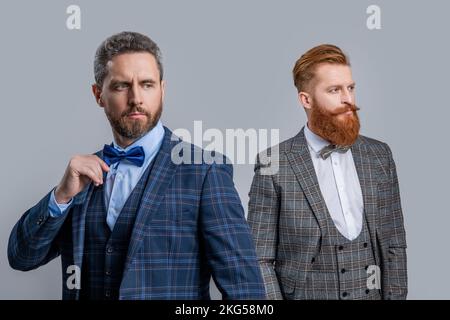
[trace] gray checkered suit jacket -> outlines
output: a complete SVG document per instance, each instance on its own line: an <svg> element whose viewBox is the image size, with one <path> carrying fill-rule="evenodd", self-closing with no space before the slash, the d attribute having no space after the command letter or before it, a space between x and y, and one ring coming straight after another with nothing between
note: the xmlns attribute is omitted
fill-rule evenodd
<svg viewBox="0 0 450 320"><path fill-rule="evenodd" d="M318 285L311 280L311 262L316 255L321 252L321 240L326 227L327 209L321 193L305 137L303 128L296 136L279 144L279 158L275 166L271 163L272 168L279 166L277 171L270 175L261 174L268 165L263 165L259 156L255 168L255 174L250 192L248 221L251 227L264 280L267 297L271 299L282 299L296 290L295 297L307 297L306 291L314 289L307 286ZM364 212L368 227L376 264L381 268L381 293L383 299L405 299L407 294L406 240L395 164L390 149L387 144L360 135L351 149L361 186L364 204ZM326 290L326 288L314 288L318 290ZM273 147L269 152L275 153Z"/></svg>

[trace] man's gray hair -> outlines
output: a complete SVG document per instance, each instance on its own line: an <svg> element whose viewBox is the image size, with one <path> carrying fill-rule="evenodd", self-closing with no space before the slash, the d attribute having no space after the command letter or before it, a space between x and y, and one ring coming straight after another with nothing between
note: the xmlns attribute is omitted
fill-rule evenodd
<svg viewBox="0 0 450 320"><path fill-rule="evenodd" d="M142 34L135 32L120 32L122 33L115 34L103 41L96 51L94 62L94 72L96 84L101 87L107 74L107 64L113 57L124 53L143 52L147 52L153 55L157 63L160 75L160 82L163 78L163 67L161 61L161 53L157 44L148 37Z"/></svg>

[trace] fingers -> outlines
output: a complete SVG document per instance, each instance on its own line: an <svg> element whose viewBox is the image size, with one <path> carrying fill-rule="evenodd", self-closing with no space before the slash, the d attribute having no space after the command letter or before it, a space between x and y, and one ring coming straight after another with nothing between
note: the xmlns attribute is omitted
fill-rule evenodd
<svg viewBox="0 0 450 320"><path fill-rule="evenodd" d="M99 164L98 163L94 163L92 167L92 169L95 173L96 176L99 180L99 184L102 184L103 182L103 172ZM98 181L93 180L94 182L98 182Z"/></svg>
<svg viewBox="0 0 450 320"><path fill-rule="evenodd" d="M100 183L97 184L94 182L95 186L97 186L101 184L103 184L103 171L108 172L109 172L109 167L102 159L95 155L95 166L94 164L95 171L98 177L100 177ZM94 181L96 180L92 180Z"/></svg>
<svg viewBox="0 0 450 320"><path fill-rule="evenodd" d="M103 184L103 172L107 172L110 170L109 167L102 159L95 155L82 155L73 157L70 163L70 166L74 171L79 173L76 175L82 175L88 177L92 182L96 186Z"/></svg>
<svg viewBox="0 0 450 320"><path fill-rule="evenodd" d="M92 156L87 159L84 163L83 169L79 172L84 175L85 175L91 179L95 186L97 186L103 184L103 169L106 164L103 160L96 156ZM109 166L108 169L109 171Z"/></svg>
<svg viewBox="0 0 450 320"><path fill-rule="evenodd" d="M94 157L95 157L100 165L101 170L105 171L106 172L110 171L109 170L109 166L99 157L95 155Z"/></svg>
<svg viewBox="0 0 450 320"><path fill-rule="evenodd" d="M91 179L95 186L97 186L103 183L103 177L98 165L87 165L85 166L79 170L80 174L84 175Z"/></svg>

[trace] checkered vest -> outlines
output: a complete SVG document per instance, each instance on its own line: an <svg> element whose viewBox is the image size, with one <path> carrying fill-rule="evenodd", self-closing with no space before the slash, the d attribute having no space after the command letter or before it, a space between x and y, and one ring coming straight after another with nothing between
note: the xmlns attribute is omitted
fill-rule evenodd
<svg viewBox="0 0 450 320"><path fill-rule="evenodd" d="M151 162L128 198L122 210L119 215L112 233L106 221L107 211L104 201L103 190L103 186L95 188L89 202L86 215L86 228L82 270L80 299L90 299L101 300L118 299L125 261L127 255L128 247L137 213L140 205L142 196L154 161Z"/></svg>
<svg viewBox="0 0 450 320"><path fill-rule="evenodd" d="M363 226L361 232L356 239L350 240L344 237L336 227L328 211L326 217L326 229L323 235L320 253L314 258L311 270L308 275L307 282L306 299L362 299L364 300L381 299L380 291L372 286L368 285L369 273L375 264L375 259L371 244L369 231L365 217L363 219Z"/></svg>

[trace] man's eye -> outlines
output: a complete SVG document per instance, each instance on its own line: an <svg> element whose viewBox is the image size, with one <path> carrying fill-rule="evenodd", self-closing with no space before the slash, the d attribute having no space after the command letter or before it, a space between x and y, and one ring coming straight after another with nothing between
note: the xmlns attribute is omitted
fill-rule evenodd
<svg viewBox="0 0 450 320"><path fill-rule="evenodd" d="M153 87L153 84L151 83L144 83L143 87L144 85L144 88L148 89Z"/></svg>
<svg viewBox="0 0 450 320"><path fill-rule="evenodd" d="M118 84L114 86L114 89L117 90L123 90L127 88L128 86L125 84Z"/></svg>
<svg viewBox="0 0 450 320"><path fill-rule="evenodd" d="M349 89L349 91L354 91L355 87L356 86L351 86L347 89Z"/></svg>
<svg viewBox="0 0 450 320"><path fill-rule="evenodd" d="M329 92L332 93L337 93L339 89L337 88L332 88L332 90L331 88Z"/></svg>

